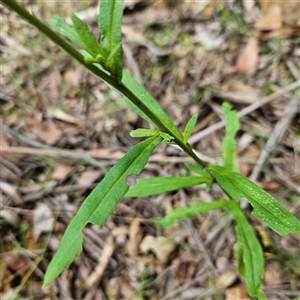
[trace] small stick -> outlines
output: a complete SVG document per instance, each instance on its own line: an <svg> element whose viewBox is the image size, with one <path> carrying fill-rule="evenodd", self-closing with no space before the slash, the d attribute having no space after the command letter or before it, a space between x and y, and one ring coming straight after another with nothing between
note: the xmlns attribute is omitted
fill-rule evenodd
<svg viewBox="0 0 300 300"><path fill-rule="evenodd" d="M276 123L275 127L259 157L251 174L250 180L256 181L263 166L267 160L270 154L278 143L282 138L291 122L295 116L298 110L297 109L299 100L296 98L292 98L288 105L286 107L280 120Z"/></svg>
<svg viewBox="0 0 300 300"><path fill-rule="evenodd" d="M238 117L241 118L261 107L267 104L281 96L291 91L300 86L300 80L296 81L290 85L270 95L265 97L260 101L255 102L238 112ZM197 142L208 135L224 127L225 125L225 121L221 121L217 123L191 136L189 140L189 144L193 144Z"/></svg>

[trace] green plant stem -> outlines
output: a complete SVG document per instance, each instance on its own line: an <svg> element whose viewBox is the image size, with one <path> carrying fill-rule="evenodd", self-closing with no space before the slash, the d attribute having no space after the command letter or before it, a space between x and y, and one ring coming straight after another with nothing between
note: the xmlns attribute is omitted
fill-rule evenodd
<svg viewBox="0 0 300 300"><path fill-rule="evenodd" d="M62 48L68 53L76 60L86 68L99 77L104 81L115 88L137 106L138 106L141 111L151 119L160 130L169 134L172 135L172 133L168 132L168 129L162 121L143 103L132 93L128 87L123 84L118 84L118 81L112 76L102 71L94 65L90 64L86 64L85 60L83 55L79 52L71 45L62 38L54 31L50 27L46 25L33 15L28 12L25 8L19 5L16 1L12 0L0 0L1 4L2 3L11 10L15 12L24 19L43 33L56 44ZM185 143L175 136L174 137L174 142L185 152L190 156L199 164L203 167L207 167L207 163L201 160L193 151L190 145Z"/></svg>

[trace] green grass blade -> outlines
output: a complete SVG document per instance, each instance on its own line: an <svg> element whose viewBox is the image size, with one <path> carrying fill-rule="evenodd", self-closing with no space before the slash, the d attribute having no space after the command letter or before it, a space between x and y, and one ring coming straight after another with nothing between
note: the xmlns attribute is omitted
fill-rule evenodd
<svg viewBox="0 0 300 300"><path fill-rule="evenodd" d="M292 232L295 233L300 234L300 222L282 205L273 197L251 181L242 176L241 174L229 171L223 167L214 165L209 165L205 170L216 179L217 183L234 199L237 200L244 197L250 202L254 209L252 213L255 217L262 221L272 229L281 235L285 235Z"/></svg>
<svg viewBox="0 0 300 300"><path fill-rule="evenodd" d="M191 207L184 207L178 208L174 210L169 214L167 216L160 220L160 225L167 228L173 226L176 222L181 220L184 219L188 219L192 218L196 213L200 214L208 212L212 210L222 209L226 207L228 201L224 200L226 199L221 199L221 200L208 203L193 203Z"/></svg>
<svg viewBox="0 0 300 300"><path fill-rule="evenodd" d="M103 50L98 43L95 37L89 29L87 25L73 13L71 11L70 16L70 17L73 23L74 28L83 45L83 49L90 53L93 57L95 57L99 54L104 54L104 52L106 56L108 56Z"/></svg>
<svg viewBox="0 0 300 300"><path fill-rule="evenodd" d="M240 123L236 112L230 109L233 107L228 103L224 101L223 105L222 105L225 113L226 127L226 134L223 140L222 145L222 151L224 162L223 164L225 168L231 171L238 172L239 172L239 168L237 164L235 163L236 159L236 155L235 150L236 147L235 136L240 127Z"/></svg>
<svg viewBox="0 0 300 300"><path fill-rule="evenodd" d="M165 177L145 178L137 179L137 184L129 189L125 196L126 197L143 197L148 196L155 195L176 190L187 187L193 186L205 183L210 179L206 178L197 176L182 176L180 177Z"/></svg>
<svg viewBox="0 0 300 300"><path fill-rule="evenodd" d="M82 250L82 245L83 239L82 230L89 221L101 227L109 216L115 207L126 193L129 187L126 181L126 177L133 174L139 174L142 170L147 162L149 157L158 144L163 140L160 136L155 136L134 146L108 173L105 177L91 193L82 204L78 212L69 225L64 235L59 248L55 254L47 269L44 280L44 286L46 286L56 278L78 255Z"/></svg>
<svg viewBox="0 0 300 300"><path fill-rule="evenodd" d="M266 299L266 297L261 288L261 281L263 276L264 270L264 262L263 253L259 242L256 237L255 233L252 226L248 222L243 213L239 207L238 204L231 200L229 206L237 223L235 229L237 236L237 248L236 250L237 254L238 266L240 274L244 277L247 287L249 293L251 297L256 297L261 300Z"/></svg>
<svg viewBox="0 0 300 300"><path fill-rule="evenodd" d="M122 40L122 31L121 33L122 18L124 5L123 1L117 0L101 0L100 3L99 24L99 28L101 33L101 45L110 55L109 59L107 63L110 70L116 76L119 83L121 82L123 73L123 63Z"/></svg>
<svg viewBox="0 0 300 300"><path fill-rule="evenodd" d="M185 128L183 136L184 138L184 143L186 144L188 142L188 138L189 139L196 124L198 116L198 114L196 114L192 116L188 122Z"/></svg>
<svg viewBox="0 0 300 300"><path fill-rule="evenodd" d="M66 37L72 41L77 45L82 48L86 47L78 35L75 29L71 27L67 24L63 18L53 17L48 20L48 23L54 28L61 34Z"/></svg>

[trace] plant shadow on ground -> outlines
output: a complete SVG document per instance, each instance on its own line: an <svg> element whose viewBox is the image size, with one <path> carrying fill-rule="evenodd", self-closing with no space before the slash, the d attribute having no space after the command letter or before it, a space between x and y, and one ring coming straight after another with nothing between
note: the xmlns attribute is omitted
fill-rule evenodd
<svg viewBox="0 0 300 300"><path fill-rule="evenodd" d="M126 199L120 203L107 223L100 229L90 224L84 231L83 252L54 284L42 290L43 275L65 229L85 198L116 160L120 159L136 142L128 135L132 129L149 126L126 106L120 95L109 90L103 83L67 57L63 52L14 15L2 8L4 12L3 31L2 69L3 73L1 105L2 123L1 145L11 150L2 153L1 172L3 207L1 214L2 239L1 250L2 285L1 292L2 299L42 299L46 297L64 299L218 299L234 297L246 291L233 266L235 237L232 224L223 212L213 212L206 215L197 215L190 221L185 221L168 230L163 230L150 220L161 217L178 207L201 201L208 202L219 197L221 192L216 188L209 194L200 186L145 199ZM148 4L138 9L133 5L126 7L123 25L125 66L149 91L160 103L182 131L192 115L198 113L199 117L194 134L222 119L221 103L228 99L238 111L254 101L279 90L299 78L296 43L299 37L295 36L260 40L259 53L254 44L248 43L255 21L247 19L245 8L225 4L220 6L186 3L173 7L160 4ZM299 273L299 265L295 256L299 251L299 242L295 236L280 237L250 217L263 247L266 264L264 287L271 299L297 296ZM270 155L267 163L255 179L297 216L297 204L299 200L299 159L296 147L300 129L296 121L298 116L294 116L283 138ZM238 141L238 162L244 176L251 176L256 160L293 95L299 95L299 89L247 115L243 120ZM142 173L143 177L176 175L188 172L183 164L189 161L179 150L168 145L161 145ZM96 5L95 1L82 1L57 7L55 3L28 4L34 13L46 19L53 16L67 17L67 11L79 11L96 31L96 20L86 15L87 9ZM192 146L211 162L220 161L221 145L224 134L223 129L194 142ZM241 43L249 45L250 59L259 54L253 74L238 65ZM83 285L104 260L107 264L90 289ZM207 263L207 256L214 263L214 268ZM149 239L155 245L149 252Z"/></svg>

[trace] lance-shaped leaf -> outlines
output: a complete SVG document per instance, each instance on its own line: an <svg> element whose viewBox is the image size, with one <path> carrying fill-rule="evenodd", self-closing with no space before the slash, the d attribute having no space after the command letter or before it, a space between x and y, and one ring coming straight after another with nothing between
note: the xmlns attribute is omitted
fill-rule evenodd
<svg viewBox="0 0 300 300"><path fill-rule="evenodd" d="M252 226L248 222L243 213L236 202L230 201L228 205L237 223L235 229L237 236L237 246L236 253L237 251L238 268L240 273L244 278L246 282L247 288L249 293L252 297L256 297L260 300L265 300L267 299L261 288L261 281L263 276L264 268L264 262L263 253L260 245L256 237Z"/></svg>
<svg viewBox="0 0 300 300"><path fill-rule="evenodd" d="M133 130L130 132L130 136L135 137L148 137L152 136L159 135L160 131L156 130L147 129L139 128L135 130Z"/></svg>
<svg viewBox="0 0 300 300"><path fill-rule="evenodd" d="M95 38L86 25L86 24L73 14L71 14L73 23L75 23L79 33L75 28L71 27L67 24L63 18L59 18L55 17L49 19L48 22L51 26L55 28L58 32L72 41L81 48L87 51L92 57L96 56L100 54L103 59L107 58L108 54L98 44Z"/></svg>
<svg viewBox="0 0 300 300"><path fill-rule="evenodd" d="M207 177L211 179L213 178L203 169L202 169L199 167L193 164L189 163L185 163L185 166L191 171L204 177Z"/></svg>
<svg viewBox="0 0 300 300"><path fill-rule="evenodd" d="M178 138L179 140L183 140L183 136L177 127L153 97L149 93L145 88L144 88L123 68L122 85L119 86L120 89L117 89L111 85L107 82L106 82L109 87L113 90L117 92L123 92L123 86L133 94L135 99L133 103L133 99L128 99L125 95L125 102L138 114L143 118L164 132L168 132L168 134ZM81 51L85 58L91 58L92 56L85 51ZM95 64L95 66L104 72L109 73L99 64Z"/></svg>
<svg viewBox="0 0 300 300"><path fill-rule="evenodd" d="M183 219L188 219L192 218L195 214L202 214L208 212L212 210L223 209L226 207L228 201L224 200L226 199L221 199L221 200L208 203L193 203L191 207L184 207L178 208L174 210L165 217L159 221L160 225L164 227L170 227L174 225L174 223Z"/></svg>
<svg viewBox="0 0 300 300"><path fill-rule="evenodd" d="M167 143L171 143L174 138L168 134L167 133L156 130L146 129L138 128L140 129L132 130L130 133L131 136L134 137L146 137L158 135L162 137L165 140L162 142Z"/></svg>
<svg viewBox="0 0 300 300"><path fill-rule="evenodd" d="M137 179L137 184L131 187L125 195L125 197L142 197L154 195L177 190L181 188L189 187L205 183L210 179L206 178L197 176L182 176L180 177L163 177L145 178Z"/></svg>
<svg viewBox="0 0 300 300"><path fill-rule="evenodd" d="M183 140L183 136L177 127L170 118L152 96L125 70L123 70L122 84L130 90L136 96L137 102L133 103L131 99L125 98L126 103L137 113L146 120L154 125L162 131L167 132L171 135L176 136L178 139ZM141 109L141 105L147 108L147 112ZM164 128L162 125L158 120L162 120Z"/></svg>
<svg viewBox="0 0 300 300"><path fill-rule="evenodd" d="M95 37L91 32L85 23L77 17L74 13L70 13L70 16L77 34L81 41L84 46L85 47L81 47L88 52L94 57L95 57L99 54L103 53L103 51L101 47L97 42Z"/></svg>
<svg viewBox="0 0 300 300"><path fill-rule="evenodd" d="M104 49L109 53L109 57L107 62L107 66L109 70L111 70L112 74L116 75L118 82L120 83L122 79L123 69L122 37L121 27L122 23L123 8L124 4L123 1L117 0L101 0L100 3L99 24L99 28L101 33L101 44Z"/></svg>
<svg viewBox="0 0 300 300"><path fill-rule="evenodd" d="M105 177L91 193L82 204L78 212L69 225L64 235L59 248L55 254L47 269L44 280L44 286L46 286L56 278L78 255L82 250L82 246L83 238L82 231L88 222L101 226L103 225L115 207L126 193L129 187L126 181L126 177L133 174L139 174L142 170L147 162L149 157L158 144L161 142L162 138L155 136L134 146L107 174Z"/></svg>
<svg viewBox="0 0 300 300"><path fill-rule="evenodd" d="M77 45L82 48L84 48L85 45L84 44L81 40L76 31L73 27L71 27L67 24L63 18L55 17L48 19L48 23L58 31L58 32L72 41Z"/></svg>
<svg viewBox="0 0 300 300"><path fill-rule="evenodd" d="M268 226L281 235L285 235L292 232L300 234L300 222L283 206L273 197L258 186L238 173L229 171L223 167L215 165L209 165L205 170L216 179L217 183L234 199L237 200L244 197L250 202L254 209L252 213L255 217L264 222Z"/></svg>
<svg viewBox="0 0 300 300"><path fill-rule="evenodd" d="M186 144L188 141L189 137L190 137L195 126L197 121L198 115L199 114L196 114L192 116L188 122L185 128L183 136L184 138L184 143Z"/></svg>
<svg viewBox="0 0 300 300"><path fill-rule="evenodd" d="M193 172L200 175L205 178L206 178L206 191L209 191L211 187L213 182L213 178L203 169L195 165L189 163L185 163L186 167Z"/></svg>
<svg viewBox="0 0 300 300"><path fill-rule="evenodd" d="M240 123L236 112L230 109L233 107L229 104L229 103L225 102L222 105L225 113L226 127L226 134L223 140L222 145L222 151L224 162L223 164L225 168L231 171L238 172L239 168L235 161L236 161L236 156L235 149L236 147L235 136L240 127Z"/></svg>

